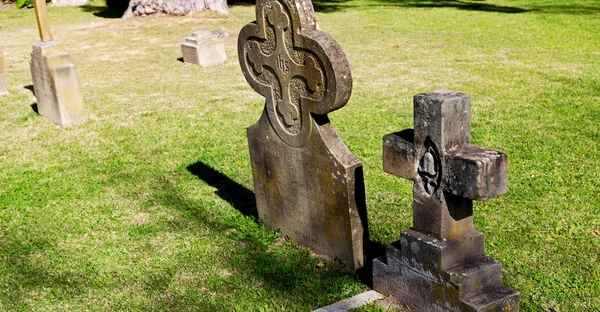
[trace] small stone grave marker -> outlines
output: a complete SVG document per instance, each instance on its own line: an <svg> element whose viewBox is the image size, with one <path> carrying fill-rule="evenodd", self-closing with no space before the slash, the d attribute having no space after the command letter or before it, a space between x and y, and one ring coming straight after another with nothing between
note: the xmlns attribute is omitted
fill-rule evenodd
<svg viewBox="0 0 600 312"><path fill-rule="evenodd" d="M266 98L265 108L258 122L247 129L257 208L260 219L269 227L280 230L283 235L287 235L300 244L312 247L316 252L344 260L351 267L358 268L363 265L363 244L368 233L361 162L353 156L332 128L327 116L329 112L343 107L350 97L352 80L348 63L344 53L338 43L326 33L317 30L314 10L310 1L296 0L258 0L256 6L256 21L243 27L238 38L238 56L245 77L254 90Z"/></svg>
<svg viewBox="0 0 600 312"><path fill-rule="evenodd" d="M204 30L193 32L185 41L185 42L181 44L184 62L199 65L203 67L208 67L224 63L226 60L226 56L223 39L213 32Z"/></svg>
<svg viewBox="0 0 600 312"><path fill-rule="evenodd" d="M4 55L2 50L0 47L0 96L8 94L7 85L7 78L5 70L4 59Z"/></svg>
<svg viewBox="0 0 600 312"><path fill-rule="evenodd" d="M374 260L373 281L375 290L397 297L401 303L419 311L519 311L519 293L502 285L501 263L484 256L484 234L473 229L472 200L484 200L499 196L507 191L507 154L470 145L470 98L467 94L444 91L438 91L414 96L414 128L386 135L383 139L383 151L384 171L414 181L413 192L413 228L402 232L400 240L388 246L386 255Z"/></svg>
<svg viewBox="0 0 600 312"><path fill-rule="evenodd" d="M30 66L35 94L39 113L59 126L69 126L87 121L87 113L85 109L78 76L74 65L71 61L68 52L66 52L62 43L53 40L50 30L46 8L45 0L35 0L35 10L41 41L34 44Z"/></svg>

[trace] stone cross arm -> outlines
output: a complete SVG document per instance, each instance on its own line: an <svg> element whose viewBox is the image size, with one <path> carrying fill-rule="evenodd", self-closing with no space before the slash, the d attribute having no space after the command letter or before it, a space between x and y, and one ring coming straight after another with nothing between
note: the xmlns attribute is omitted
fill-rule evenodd
<svg viewBox="0 0 600 312"><path fill-rule="evenodd" d="M507 155L503 153L476 146L470 144L470 100L468 95L460 93L433 93L415 96L415 130L409 129L386 135L383 139L383 157L384 171L417 182L417 176L421 175L426 181L429 177L432 184L424 187L440 187L446 192L468 199L485 200L496 197L505 193L507 189ZM429 138L434 143L430 153L424 146L424 138ZM441 175L437 181L434 177Z"/></svg>

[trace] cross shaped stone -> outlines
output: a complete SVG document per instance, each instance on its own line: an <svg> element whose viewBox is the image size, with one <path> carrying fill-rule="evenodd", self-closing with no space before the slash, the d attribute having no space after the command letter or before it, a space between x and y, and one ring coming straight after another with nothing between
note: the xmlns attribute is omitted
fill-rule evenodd
<svg viewBox="0 0 600 312"><path fill-rule="evenodd" d="M471 145L470 126L470 98L467 94L444 91L429 92L414 96L414 128L386 135L383 139L383 151L384 171L414 181L413 192L413 229L440 239L458 239L473 228L472 211L472 200L484 200L504 194L507 188L507 158L506 154Z"/></svg>
<svg viewBox="0 0 600 312"><path fill-rule="evenodd" d="M247 25L241 30L238 40L238 53L243 73L250 85L260 94L266 98L266 110L268 118L275 131L282 140L291 146L296 147L302 146L307 140L312 128L310 113L322 115L345 105L350 95L351 85L351 75L341 49L329 35L317 30L312 7L309 2L297 0L258 0L256 7L256 21Z"/></svg>
<svg viewBox="0 0 600 312"><path fill-rule="evenodd" d="M46 1L44 0L34 0L34 8L39 32L41 41L52 41L52 35L50 31L49 21L47 12Z"/></svg>

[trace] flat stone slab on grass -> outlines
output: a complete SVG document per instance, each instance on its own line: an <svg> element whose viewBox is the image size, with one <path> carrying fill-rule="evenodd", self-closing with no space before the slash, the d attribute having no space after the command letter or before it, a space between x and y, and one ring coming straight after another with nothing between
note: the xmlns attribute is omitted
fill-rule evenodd
<svg viewBox="0 0 600 312"><path fill-rule="evenodd" d="M335 303L331 305L314 310L311 312L342 312L347 311L351 309L355 309L376 301L383 298L381 294L375 291L371 290L341 301Z"/></svg>
<svg viewBox="0 0 600 312"><path fill-rule="evenodd" d="M332 128L326 114L344 106L350 97L352 82L349 66L343 50L331 36L317 29L314 11L310 1L292 0L259 0L256 5L256 21L243 27L238 38L238 56L244 76L254 90L266 98L265 108L258 122L247 129L257 208L260 219L270 228L279 229L284 236L289 236L300 244L309 246L318 253L342 259L351 267L357 269L364 264L363 246L368 232L361 161L353 156Z"/></svg>

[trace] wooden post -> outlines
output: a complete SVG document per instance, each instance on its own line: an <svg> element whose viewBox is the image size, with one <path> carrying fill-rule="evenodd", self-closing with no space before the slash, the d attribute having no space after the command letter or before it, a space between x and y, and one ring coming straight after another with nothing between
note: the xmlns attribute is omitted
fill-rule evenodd
<svg viewBox="0 0 600 312"><path fill-rule="evenodd" d="M38 27L39 32L41 41L52 41L52 35L50 31L49 21L47 13L46 0L34 0L34 7L36 15Z"/></svg>

